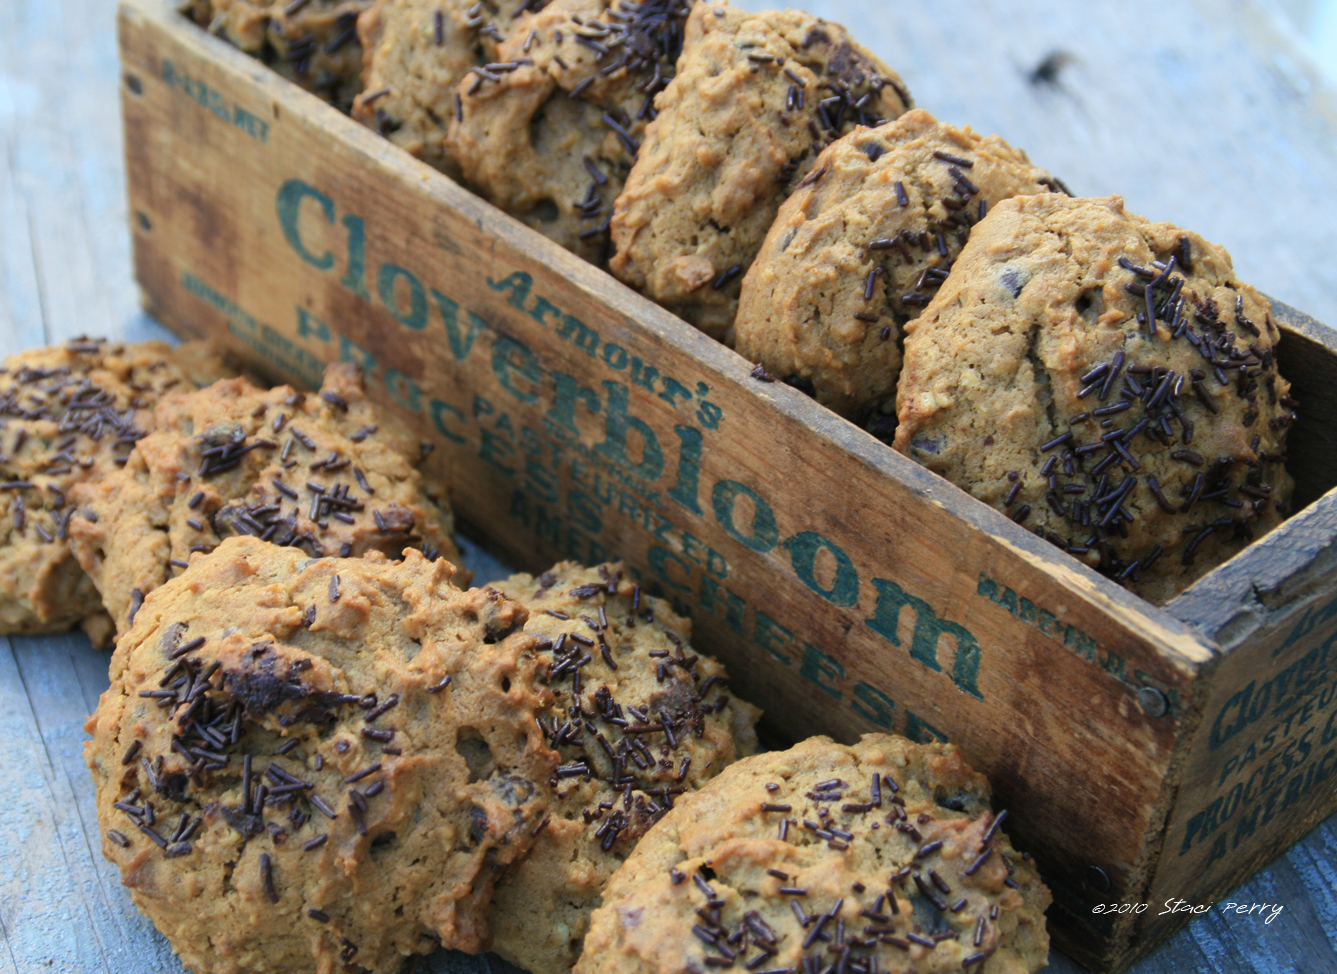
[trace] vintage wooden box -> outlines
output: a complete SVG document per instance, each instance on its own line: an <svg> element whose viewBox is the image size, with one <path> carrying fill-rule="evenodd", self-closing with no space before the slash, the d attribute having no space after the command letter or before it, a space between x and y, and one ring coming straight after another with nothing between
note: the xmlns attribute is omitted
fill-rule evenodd
<svg viewBox="0 0 1337 974"><path fill-rule="evenodd" d="M872 729L956 741L993 781L1018 846L1034 851L1055 894L1050 927L1061 949L1099 971L1119 971L1193 916L1165 903L1209 904L1337 809L1337 351L1337 333L1283 306L1280 363L1304 409L1290 446L1301 512L1161 610L1146 604L790 388L749 378L749 363L184 19L160 0L128 0L120 10L124 113L136 271L148 313L185 335L217 335L270 374L310 386L329 360L362 364L378 397L415 424L454 486L455 507L468 529L518 566L540 570L558 559L625 559L642 580L692 615L699 645L728 662L737 691L765 707L772 732L791 739L818 732L848 739Z"/></svg>

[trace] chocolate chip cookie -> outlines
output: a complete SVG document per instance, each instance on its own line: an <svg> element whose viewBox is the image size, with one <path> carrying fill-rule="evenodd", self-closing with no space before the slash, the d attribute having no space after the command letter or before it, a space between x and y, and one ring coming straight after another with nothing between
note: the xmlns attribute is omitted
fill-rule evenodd
<svg viewBox="0 0 1337 974"><path fill-rule="evenodd" d="M251 55L262 60L285 77L347 111L355 94L361 90L362 51L357 34L357 17L371 5L369 0L195 0L186 7L197 23Z"/></svg>
<svg viewBox="0 0 1337 974"><path fill-rule="evenodd" d="M609 265L613 274L713 337L730 344L741 278L754 259L783 199L798 184L818 178L812 162L823 147L857 125L870 126L898 116L910 107L910 96L899 76L857 44L843 27L795 10L750 13L720 2L700 2L690 14L676 76L655 99L656 116L647 128L634 164L614 208L610 231L616 252Z"/></svg>
<svg viewBox="0 0 1337 974"><path fill-rule="evenodd" d="M739 757L756 752L755 724L760 711L726 691L728 673L716 660L691 651L689 620L679 617L663 602L645 595L616 564L590 569L563 562L537 578L520 574L493 586L528 609L527 633L538 635L555 703L539 720L549 743L562 755L550 817L528 858L499 881L493 900L494 949L506 959L536 974L566 974L579 957L591 910L599 905L604 884L649 828L684 794L701 786Z"/></svg>
<svg viewBox="0 0 1337 974"><path fill-rule="evenodd" d="M158 927L187 966L198 972L399 971L406 956L445 946L476 952L487 945L488 898L499 871L525 854L545 813L558 756L546 746L536 720L551 698L539 682L535 638L521 633L526 611L491 590L454 588L448 563L411 551L396 564L377 553L362 559L312 558L299 549L236 536L149 595L112 657L111 684L87 726L86 758L96 784L103 853L118 866L136 904Z"/></svg>
<svg viewBox="0 0 1337 974"><path fill-rule="evenodd" d="M497 49L523 11L542 7L542 0L376 0L357 22L361 43L365 50L364 89L355 100L351 114L407 151L454 178L459 178L460 168L453 163L445 145L447 127L457 113L455 88L472 68L497 61Z"/></svg>
<svg viewBox="0 0 1337 974"><path fill-rule="evenodd" d="M741 287L736 325L736 350L778 377L811 391L818 401L856 422L871 417L875 428L889 438L895 427L894 393L901 362L902 326L921 312L946 276L976 222L1002 199L1060 189L1059 182L1001 139L950 126L917 109L873 129L859 127L822 150L813 170L822 174L785 199Z"/></svg>
<svg viewBox="0 0 1337 974"><path fill-rule="evenodd" d="M597 264L605 264L610 251L609 224L614 199L619 195L638 152L648 120L654 116L654 97L672 78L682 45L682 31L689 7L685 0L554 0L538 14L520 18L491 65L476 67L459 87L459 104L453 107L448 146L467 183L487 199L575 253Z"/></svg>
<svg viewBox="0 0 1337 974"><path fill-rule="evenodd" d="M187 567L192 554L212 551L227 536L250 534L278 544L300 547L311 557L356 556L375 550L396 558L408 547L461 564L453 542L453 519L440 485L425 485L417 467L422 448L404 427L367 399L360 370L347 363L328 366L320 393L304 395L284 385L264 392L242 379L226 380L194 394L166 397L154 413L154 432L140 440L124 468L75 494L81 510L70 521L70 533L78 559L93 580L120 633L128 628L145 596Z"/></svg>
<svg viewBox="0 0 1337 974"><path fill-rule="evenodd" d="M68 541L74 505L70 494L78 484L92 484L125 464L135 443L152 428L152 409L164 393L193 388L190 372L202 380L211 379L223 366L204 348L187 349L190 368L164 343L123 344L82 338L59 346L32 350L9 357L0 371L0 633L55 633L80 624L98 646L107 643L113 631L93 583L78 564Z"/></svg>
<svg viewBox="0 0 1337 974"><path fill-rule="evenodd" d="M896 448L1154 603L1165 601L1273 526L1286 514L1293 484L1284 467L1286 432L1298 417L1288 382L1277 373L1275 347L1279 334L1265 297L1235 277L1228 252L1188 231L1125 212L1121 198L1083 199L1047 193L1000 202L974 229L951 273L921 316L906 324L905 359L897 394Z"/></svg>
<svg viewBox="0 0 1337 974"><path fill-rule="evenodd" d="M659 974L715 968L799 972L841 968L854 972L953 972L965 970L1038 971L1047 964L1048 940L1043 914L1051 899L1028 855L1018 855L1000 828L1006 814L990 812L988 782L965 765L954 745L918 745L890 735L868 735L851 747L817 736L787 751L762 754L735 763L697 792L684 796L645 838L609 882L602 907L595 911L576 974Z"/></svg>

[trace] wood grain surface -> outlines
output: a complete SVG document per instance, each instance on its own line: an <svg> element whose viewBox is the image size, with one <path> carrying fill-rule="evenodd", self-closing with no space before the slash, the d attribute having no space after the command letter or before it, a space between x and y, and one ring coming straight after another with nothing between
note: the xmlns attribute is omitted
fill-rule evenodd
<svg viewBox="0 0 1337 974"><path fill-rule="evenodd" d="M1180 141L1169 142L1147 99L1165 109L1165 91L1151 84L1166 45L1147 44L1134 4L1079 18L1061 4L974 4L945 23L931 4L904 4L893 22L875 3L848 2L815 11L855 25L866 42L905 73L921 103L952 121L974 120L981 131L998 130L1070 180L1078 193L1122 189L1135 210L1188 223L1241 254L1237 238L1277 239L1269 228L1290 219L1288 248L1300 233L1303 253L1324 253L1325 232L1303 194L1264 197L1242 188L1261 132L1285 148L1269 186L1295 187L1319 173L1319 186L1337 174L1330 115L1317 88L1298 103L1256 83L1292 54L1278 46L1259 13L1241 4L1234 21L1187 6L1155 13L1164 36L1196 39L1169 45L1180 60L1244 101L1205 111L1208 87L1178 90L1175 123L1186 142L1218 147L1186 167ZM145 338L156 328L140 316L129 270L111 5L104 0L10 1L0 7L0 346L2 352L86 333ZM180 970L161 938L138 916L88 836L93 808L81 756L82 722L106 682L105 660L79 636L7 640L0 649L0 733L13 770L0 789L9 812L0 821L0 916L0 972L42 970L139 972ZM1333 929L1337 915L1337 822L1329 821L1233 895L1237 901L1283 903L1287 909L1272 923L1212 911L1135 969L1141 971L1244 970L1324 970L1337 966ZM1305 271L1326 272L1285 249L1262 246L1256 284L1334 321L1337 314L1304 297ZM1059 77L1067 92L1031 85L1025 68L1035 51L1074 36L1100 40L1096 53L1075 51L1083 59ZM1121 144L1120 136L1177 161L1152 180L1141 170L1100 169L1090 158L1118 162L1118 154L1094 149ZM1117 108L1118 128L1103 128L1092 118L1076 128L1043 99L1067 96ZM1187 205L1201 186L1164 187L1186 171L1231 199L1186 215L1156 211L1158 200ZM482 972L500 961L440 954L431 969ZM1239 222L1213 229L1206 217L1223 212ZM1091 65L1118 67L1119 85ZM1070 961L1056 955L1052 969L1076 970ZM1155 116L1149 127L1138 127L1143 112ZM945 62L948 53L972 70ZM497 573L474 565L484 579Z"/></svg>

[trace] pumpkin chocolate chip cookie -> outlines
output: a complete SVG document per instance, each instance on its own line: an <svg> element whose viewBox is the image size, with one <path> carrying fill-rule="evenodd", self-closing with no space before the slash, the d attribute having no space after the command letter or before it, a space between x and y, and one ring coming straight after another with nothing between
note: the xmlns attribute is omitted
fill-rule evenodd
<svg viewBox="0 0 1337 974"><path fill-rule="evenodd" d="M1125 212L1121 198L1081 199L1048 193L1000 202L973 230L951 273L922 315L906 324L905 358L897 394L896 448L1152 602L1162 603L1281 521L1294 483L1284 468L1287 429L1297 420L1289 383L1277 373L1275 346L1280 336L1265 298L1235 276L1227 251L1187 231Z"/></svg>
<svg viewBox="0 0 1337 974"><path fill-rule="evenodd" d="M96 644L105 644L113 631L93 583L80 567L69 545L69 529L75 508L71 494L77 485L93 483L124 466L136 442L152 428L153 408L164 393L193 389L191 377L210 382L224 370L220 361L196 342L185 354L189 367L164 343L126 344L79 338L60 346L32 350L9 357L0 370L0 633L54 633L81 624Z"/></svg>
<svg viewBox="0 0 1337 974"><path fill-rule="evenodd" d="M352 115L429 165L458 179L460 172L447 151L445 142L448 126L457 113L455 88L471 69L499 61L497 49L523 11L542 7L540 0L375 0L358 21L358 30L365 53L364 88L354 101Z"/></svg>
<svg viewBox="0 0 1337 974"><path fill-rule="evenodd" d="M371 0L191 0L183 6L197 23L247 53L263 60L280 74L346 111L355 95L361 88L362 51L357 34L357 17L370 6Z"/></svg>
<svg viewBox="0 0 1337 974"><path fill-rule="evenodd" d="M694 793L685 795L642 841L609 882L602 907L594 913L576 974L665 974L721 968L772 972L810 972L833 968L851 972L902 971L944 974L969 970L1036 972L1047 964L1048 940L1043 914L1051 899L1028 855L1017 855L1000 827L1005 815L990 812L988 782L965 765L954 745L922 745L879 733L848 747L817 736L787 751L766 753L739 761Z"/></svg>
<svg viewBox="0 0 1337 974"><path fill-rule="evenodd" d="M548 821L528 858L499 881L493 901L494 950L534 974L565 974L579 958L591 911L598 906L605 882L651 826L684 794L700 787L736 759L755 752L758 709L728 693L725 667L710 657L694 653L688 643L690 623L626 578L620 564L590 569L564 562L536 578L520 574L493 586L528 609L527 633L539 636L554 703L540 721L549 742L563 757Z"/></svg>
<svg viewBox="0 0 1337 974"><path fill-rule="evenodd" d="M87 761L95 780L104 854L119 867L132 896L190 968L202 974L361 970L389 974L400 970L406 956L443 945L475 952L486 948L489 895L499 872L526 852L544 815L558 756L546 746L536 720L551 697L539 682L535 638L521 633L526 611L492 590L454 588L449 563L410 551L401 563L380 556L312 559L300 549L231 537L148 597L112 657L111 684L88 723Z"/></svg>
<svg viewBox="0 0 1337 974"><path fill-rule="evenodd" d="M580 256L602 266L610 253L609 228L613 201L621 191L636 158L657 94L673 76L689 6L682 0L553 0L541 13L521 18L497 52L496 63L477 69L461 85L447 144L467 183L490 201Z"/></svg>
<svg viewBox="0 0 1337 974"><path fill-rule="evenodd" d="M616 252L609 265L614 275L715 338L731 344L740 280L754 259L781 202L797 184L806 185L826 175L812 165L821 148L858 125L869 126L900 115L910 107L910 97L900 77L854 41L845 28L796 10L751 13L720 2L699 2L689 17L675 77L655 99L656 117L649 123L624 189L616 201L610 228Z"/></svg>
<svg viewBox="0 0 1337 974"><path fill-rule="evenodd" d="M120 633L129 627L144 596L187 567L192 554L211 551L227 536L248 534L305 550L309 556L356 556L375 550L396 558L407 547L460 564L453 540L453 518L438 484L425 488L417 463L422 448L403 426L367 399L360 370L351 364L329 365L320 393L298 393L286 385L262 392L242 379L226 380L194 394L165 397L154 413L154 432L143 438L121 470L74 495L81 508L68 528L80 563L92 578Z"/></svg>

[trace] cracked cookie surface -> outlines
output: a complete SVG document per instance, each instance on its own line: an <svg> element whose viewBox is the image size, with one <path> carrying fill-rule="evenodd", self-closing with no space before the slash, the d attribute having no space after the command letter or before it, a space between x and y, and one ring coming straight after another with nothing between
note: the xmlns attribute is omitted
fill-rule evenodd
<svg viewBox="0 0 1337 974"><path fill-rule="evenodd" d="M748 269L785 196L807 176L816 155L826 144L855 127L897 117L910 107L910 96L898 75L857 44L843 27L795 10L750 13L719 2L698 2L690 13L676 76L655 99L657 115L648 127L623 191L616 201L610 229L616 253L608 265L615 276L718 340L731 344L741 275Z"/></svg>
<svg viewBox="0 0 1337 974"><path fill-rule="evenodd" d="M999 827L1005 815L990 812L988 781L967 767L954 745L921 745L890 735L872 734L849 747L818 736L787 750L741 759L695 793L686 795L645 837L608 884L602 907L594 913L576 974L655 974L723 968L775 971L814 971L837 965L858 974L880 971L954 973L982 962L991 971L1032 972L1047 964L1048 940L1043 914L1051 898L1029 856L1019 856Z"/></svg>
<svg viewBox="0 0 1337 974"><path fill-rule="evenodd" d="M367 399L360 369L347 363L328 366L320 393L299 393L286 386L260 391L242 379L226 380L194 394L165 397L153 414L154 432L139 441L128 462L118 471L74 494L81 511L70 520L70 535L80 562L95 584L120 633L127 628L144 596L187 567L192 554L210 551L229 535L252 534L279 544L302 547L310 556L355 556L374 550L396 558L409 546L460 565L453 539L453 519L440 485L425 485L417 466L422 447L401 424ZM468 572L459 571L456 580L467 584Z"/></svg>
<svg viewBox="0 0 1337 974"><path fill-rule="evenodd" d="M1006 198L1058 190L1061 185L1003 140L939 122L925 111L914 109L873 129L860 127L825 148L814 163L821 177L796 190L783 203L741 287L735 349L779 378L811 392L818 401L856 422L872 418L870 429L890 440L895 428L894 395L901 362L902 325L920 313L947 274L975 224L989 208Z"/></svg>
<svg viewBox="0 0 1337 974"><path fill-rule="evenodd" d="M564 561L540 576L517 575L493 586L529 610L525 632L538 636L555 701L541 720L548 742L563 759L548 821L527 858L498 882L493 901L494 949L506 959L535 974L568 973L579 957L591 910L597 907L607 880L649 828L684 794L701 786L738 758L756 752L755 724L761 712L726 691L728 674L717 660L691 651L690 621L674 614L666 603L642 593L617 564L588 568Z"/></svg>
<svg viewBox="0 0 1337 974"><path fill-rule="evenodd" d="M164 393L193 388L192 381L210 382L225 371L221 361L200 343L189 343L180 357L163 342L127 344L79 338L64 345L30 350L7 358L0 372L0 633L55 633L81 624L97 645L109 640L112 628L92 581L78 564L69 542L74 490L79 484L92 484L120 468L138 440L152 428L153 408Z"/></svg>
<svg viewBox="0 0 1337 974"><path fill-rule="evenodd" d="M1048 193L1000 202L974 229L951 273L923 314L906 325L905 358L897 395L896 448L1154 603L1164 602L1282 520L1294 484L1284 468L1286 430L1297 419L1289 383L1276 372L1275 345L1280 335L1265 297L1235 276L1228 253L1189 231L1125 212L1121 198L1078 199Z"/></svg>
<svg viewBox="0 0 1337 974"><path fill-rule="evenodd" d="M454 588L448 563L410 551L404 560L312 558L300 550L239 536L194 559L188 571L150 594L111 658L111 684L87 726L86 758L96 784L103 853L119 867L136 904L167 937L185 964L198 972L399 971L405 957L443 945L474 952L486 948L489 894L499 870L523 855L544 816L557 755L546 746L535 720L551 698L539 682L535 639L521 632L526 610L491 590Z"/></svg>

